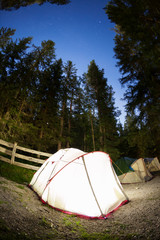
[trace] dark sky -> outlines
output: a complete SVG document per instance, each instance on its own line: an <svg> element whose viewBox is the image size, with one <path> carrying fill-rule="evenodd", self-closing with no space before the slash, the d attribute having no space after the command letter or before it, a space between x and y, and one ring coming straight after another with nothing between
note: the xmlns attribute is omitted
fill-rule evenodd
<svg viewBox="0 0 160 240"><path fill-rule="evenodd" d="M112 29L114 26L108 19L104 9L108 1L106 0L71 0L70 4L62 6L52 5L48 3L44 4L41 6L35 4L31 6L12 11L0 11L0 26L16 29L16 33L14 38L21 38L30 36L34 37L32 42L38 47L43 40L51 40L55 42L56 54L57 59L62 58L63 62L71 60L77 69L78 76L81 76L85 72L87 72L88 64L94 59L99 68L104 70L105 76L108 80L108 84L112 86L115 93L115 106L121 110L122 114L120 117L121 124L124 122L124 106L125 102L120 100L123 96L124 91L121 87L119 80L120 76L121 76L117 67L115 67L116 63L113 50L115 33Z"/></svg>

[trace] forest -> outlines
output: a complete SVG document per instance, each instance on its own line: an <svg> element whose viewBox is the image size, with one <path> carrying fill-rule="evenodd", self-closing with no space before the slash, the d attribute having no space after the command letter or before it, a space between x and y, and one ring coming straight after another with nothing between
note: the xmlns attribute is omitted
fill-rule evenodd
<svg viewBox="0 0 160 240"><path fill-rule="evenodd" d="M114 92L112 86L109 85L103 69L98 66L94 58L88 65L88 71L81 76L77 76L77 69L70 59L66 63L62 59L57 59L55 48L56 43L51 40L42 41L40 46L36 46L32 44L32 38L27 36L21 39L13 40L15 29L1 27L0 32L0 138L7 141L16 142L20 145L39 150L53 153L62 148L75 147L87 152L96 150L104 151L108 153L114 161L125 156L134 158L145 157L160 157L160 53L160 3L157 1L151 1L113 0L108 2L105 10L109 20L115 24L115 45L114 49L117 62L117 66L122 74L120 81L123 86L128 86L124 97L127 102L126 107L126 118L124 126L119 123L118 119L120 112L115 106ZM70 1L58 1L62 4L68 3ZM19 8L16 6L8 6L11 8Z"/></svg>

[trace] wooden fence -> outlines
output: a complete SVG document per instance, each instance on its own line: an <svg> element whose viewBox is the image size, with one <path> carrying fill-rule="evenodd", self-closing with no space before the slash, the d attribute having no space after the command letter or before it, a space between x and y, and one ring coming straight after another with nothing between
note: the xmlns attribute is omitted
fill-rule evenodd
<svg viewBox="0 0 160 240"><path fill-rule="evenodd" d="M43 164L46 159L52 155L52 154L44 152L42 152L26 148L22 147L17 145L17 143L11 143L4 141L0 139L0 160L1 160L8 163L25 168L34 170L38 170L41 165Z"/></svg>

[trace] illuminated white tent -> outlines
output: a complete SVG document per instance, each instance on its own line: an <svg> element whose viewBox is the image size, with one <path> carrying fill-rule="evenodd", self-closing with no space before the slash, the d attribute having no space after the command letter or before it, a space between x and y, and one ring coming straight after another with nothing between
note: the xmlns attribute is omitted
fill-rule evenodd
<svg viewBox="0 0 160 240"><path fill-rule="evenodd" d="M35 174L30 182L30 186L40 197L42 201L57 209L67 213L74 214L89 218L105 218L113 211L128 201L128 199L124 192L117 176L112 166L111 160L108 154L99 151L95 152L87 153L77 149L72 148L60 150L53 155L47 160L45 162Z"/></svg>

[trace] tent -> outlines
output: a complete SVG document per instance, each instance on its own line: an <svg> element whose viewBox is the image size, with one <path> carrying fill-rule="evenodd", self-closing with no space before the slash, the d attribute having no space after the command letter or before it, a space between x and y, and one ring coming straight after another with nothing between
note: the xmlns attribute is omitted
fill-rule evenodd
<svg viewBox="0 0 160 240"><path fill-rule="evenodd" d="M152 176L148 169L147 169L143 158L136 159L130 158L125 158L122 158L116 161L114 165L115 170L121 183L132 183L145 182L150 180L151 178L152 180Z"/></svg>
<svg viewBox="0 0 160 240"><path fill-rule="evenodd" d="M62 149L55 153L48 159L45 162L34 175L29 185L39 196L44 203L48 203L52 207L63 212L77 215L88 218L98 218L102 219L107 217L112 212L122 205L129 201L124 191L112 166L112 162L108 154L99 151L87 153L75 148L70 148L68 149Z"/></svg>
<svg viewBox="0 0 160 240"><path fill-rule="evenodd" d="M160 163L157 157L153 158L144 158L145 163L147 168L150 172L160 171Z"/></svg>

